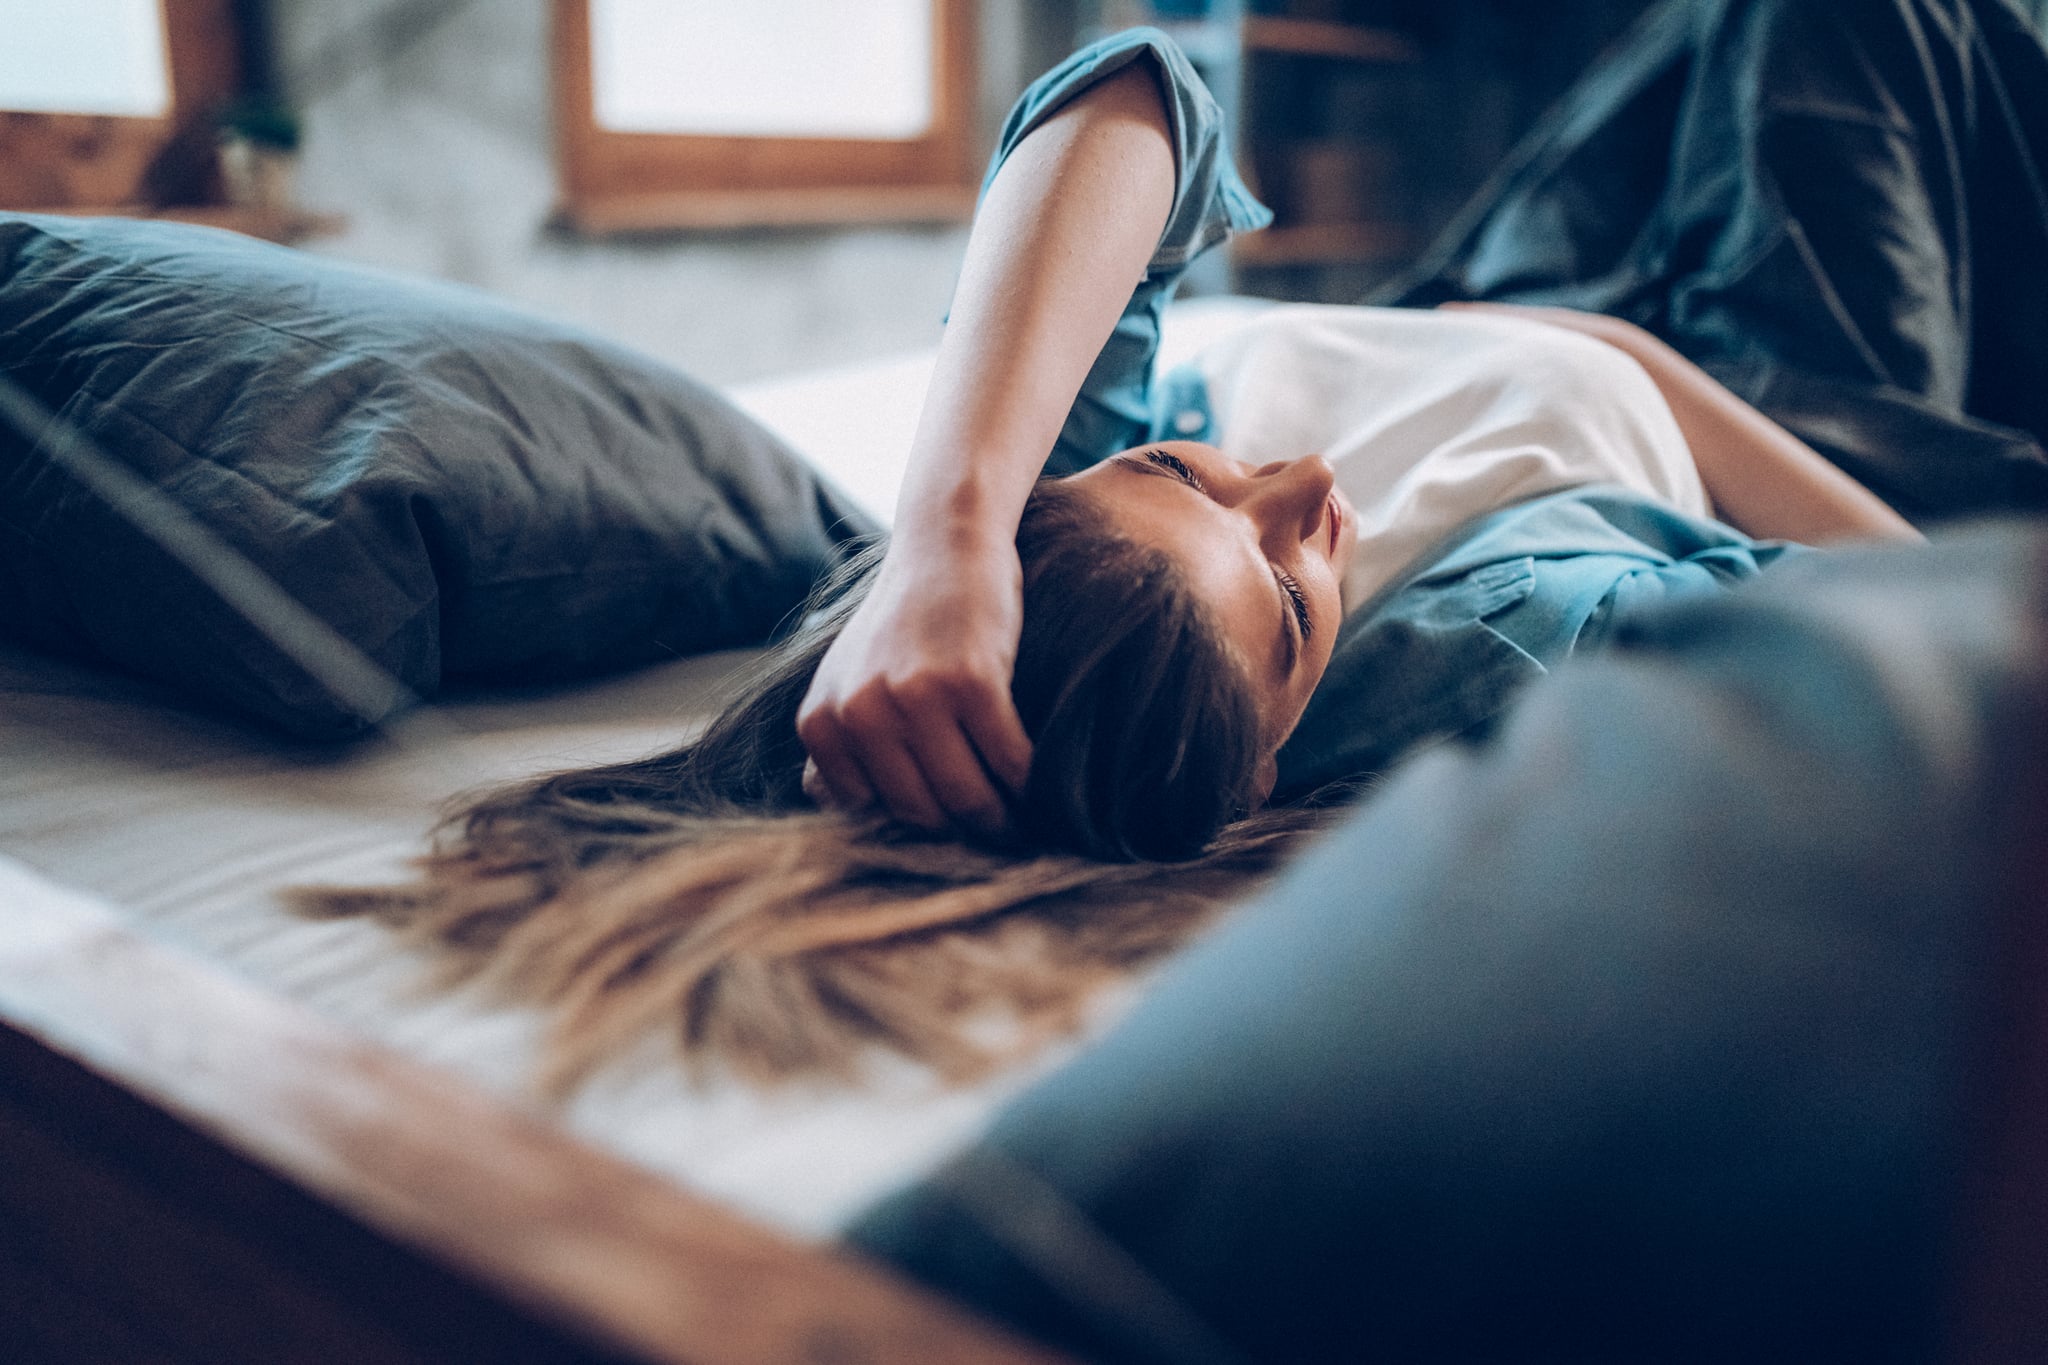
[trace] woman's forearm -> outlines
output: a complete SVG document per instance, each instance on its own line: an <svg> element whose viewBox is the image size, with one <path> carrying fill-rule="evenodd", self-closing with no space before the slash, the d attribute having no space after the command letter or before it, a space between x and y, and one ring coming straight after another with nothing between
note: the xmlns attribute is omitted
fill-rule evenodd
<svg viewBox="0 0 2048 1365"><path fill-rule="evenodd" d="M1916 529L1876 495L1661 341L1636 354L1665 398L1691 450L1703 484L1720 517L1751 535L1816 544L1845 540L1924 539Z"/></svg>
<svg viewBox="0 0 2048 1365"><path fill-rule="evenodd" d="M1007 822L1006 794L1023 790L1033 749L1009 694L1022 617L1022 573L1014 542L1025 502L1082 384L1157 248L1175 193L1175 157L1162 96L1148 64L1136 64L1078 95L1012 148L983 198L909 460L889 549L864 601L824 657L798 712L797 731L811 758L804 789L821 802L855 810L877 804L901 821L932 828L963 825L993 833Z"/></svg>
<svg viewBox="0 0 2048 1365"><path fill-rule="evenodd" d="M899 497L894 537L907 550L932 542L1011 541L1024 502L1092 363L1144 272L1165 223L1175 188L1174 157L1161 92L1148 64L1137 63L1085 92L1030 134L1005 160L980 207Z"/></svg>
<svg viewBox="0 0 2048 1365"><path fill-rule="evenodd" d="M1667 403L1690 450L1703 485L1720 518L1752 536L1817 544L1846 540L1923 540L1919 532L1882 500L1777 423L1761 413L1661 339L1623 319L1571 309L1486 303L1443 305L1447 308L1497 312L1541 321L1607 341L1641 364Z"/></svg>

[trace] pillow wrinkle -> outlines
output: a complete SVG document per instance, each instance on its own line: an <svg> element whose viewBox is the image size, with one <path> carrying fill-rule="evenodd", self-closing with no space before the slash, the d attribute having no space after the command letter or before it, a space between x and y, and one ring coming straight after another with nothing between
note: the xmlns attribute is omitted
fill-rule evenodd
<svg viewBox="0 0 2048 1365"><path fill-rule="evenodd" d="M162 462L164 472L154 485L186 510L204 521L223 507L220 499L182 494L179 489L192 487L200 470L262 494L264 504L291 509L293 516L279 519L276 524L283 529L311 516L328 525L340 518L256 476L251 470L214 457L205 443L189 443L154 423L149 416L113 399L82 388L59 414L89 436L112 436L105 429L116 421L140 427L158 439L173 458ZM134 454L146 450L149 443L102 439L108 453ZM93 399L100 405L96 419L81 415L84 399ZM149 479L153 472L128 459L123 464L133 473ZM233 504L247 506L242 499L233 499Z"/></svg>
<svg viewBox="0 0 2048 1365"><path fill-rule="evenodd" d="M455 286L399 278L190 225L0 214L0 369L203 520L313 612L423 695L451 677L503 680L568 676L765 639L840 556L843 541L875 530L778 440L710 389L613 344ZM358 732L366 719L349 715L203 584L65 476L22 435L0 427L0 565L23 590L0 616L0 635L80 653L181 687L190 696L310 738Z"/></svg>
<svg viewBox="0 0 2048 1365"><path fill-rule="evenodd" d="M399 632L420 611L434 606L433 582L411 573L393 548L418 534L392 525L372 508L359 504L321 511L248 477L245 471L185 451L190 458L172 468L156 489L199 520L293 597L313 608L367 654ZM320 544L321 537L338 537L348 551L355 592L318 608L326 586L319 578L346 557ZM114 407L106 416L146 428L169 444L176 444L136 413ZM364 628L354 625L350 603L378 604ZM408 608L403 621L388 621L393 601ZM122 526L133 540L154 545L145 531ZM97 499L77 488L78 500L97 507ZM374 586L364 580L372 572L380 577ZM176 578L187 581L190 575L178 568ZM138 443L118 442L129 449Z"/></svg>

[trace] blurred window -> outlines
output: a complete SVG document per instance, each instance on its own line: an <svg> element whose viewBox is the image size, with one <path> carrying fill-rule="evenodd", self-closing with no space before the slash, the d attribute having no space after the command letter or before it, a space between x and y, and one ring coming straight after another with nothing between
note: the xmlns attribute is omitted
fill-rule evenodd
<svg viewBox="0 0 2048 1365"><path fill-rule="evenodd" d="M675 5L666 0L591 0L592 64L596 122L610 131L766 137L915 139L929 131L933 110L932 42L936 17L928 0L751 0Z"/></svg>
<svg viewBox="0 0 2048 1365"><path fill-rule="evenodd" d="M12 111L65 112L151 118L167 115L170 107L169 73L163 17L156 0L70 0L62 5L43 0L0 0L0 29L8 38L0 47L0 108Z"/></svg>
<svg viewBox="0 0 2048 1365"><path fill-rule="evenodd" d="M0 0L0 186L0 208L70 210L134 209L193 202L213 189L214 118L238 88L239 59L233 0Z"/></svg>
<svg viewBox="0 0 2048 1365"><path fill-rule="evenodd" d="M974 180L971 113L975 86L968 0L556 0L556 97L565 219L583 231L605 232L778 223L963 218L971 209Z"/></svg>

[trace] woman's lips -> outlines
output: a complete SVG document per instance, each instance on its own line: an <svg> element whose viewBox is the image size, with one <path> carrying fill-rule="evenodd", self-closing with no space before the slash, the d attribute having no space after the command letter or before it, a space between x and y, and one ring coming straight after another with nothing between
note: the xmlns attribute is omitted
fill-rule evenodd
<svg viewBox="0 0 2048 1365"><path fill-rule="evenodd" d="M1327 527L1326 550L1333 559L1338 551L1344 516L1342 505L1333 489L1326 502L1326 523Z"/></svg>

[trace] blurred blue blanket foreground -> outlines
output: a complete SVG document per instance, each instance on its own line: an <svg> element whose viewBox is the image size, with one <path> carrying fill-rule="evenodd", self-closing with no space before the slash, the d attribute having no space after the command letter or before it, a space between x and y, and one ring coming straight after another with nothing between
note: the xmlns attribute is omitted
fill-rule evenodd
<svg viewBox="0 0 2048 1365"><path fill-rule="evenodd" d="M1924 1361L1938 1359L2002 1217L2021 1232L1992 1268L2020 1276L2021 1332L2048 1333L2039 1161L2048 1115L2011 1077L2037 1074L2048 1019L2041 820L2048 807L2048 529L2033 523L1911 549L1806 556L1736 590L1634 616L1608 647L1532 684L1489 738L1441 747L1402 768L1271 891L1182 958L1105 1040L1010 1107L978 1147L854 1225L853 1244L1025 1331L1093 1358L1148 1361ZM2015 1160L2034 1203L1999 1193L1999 1151Z"/></svg>

